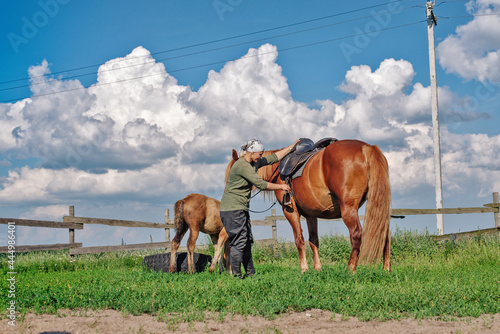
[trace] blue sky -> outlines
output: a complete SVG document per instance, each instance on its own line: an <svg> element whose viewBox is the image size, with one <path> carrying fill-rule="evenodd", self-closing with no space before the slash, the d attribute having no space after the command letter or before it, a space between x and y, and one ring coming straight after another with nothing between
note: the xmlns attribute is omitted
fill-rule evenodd
<svg viewBox="0 0 500 334"><path fill-rule="evenodd" d="M247 1L243 0L187 1L97 1L43 0L35 1L4 1L0 6L0 64L0 216L52 220L59 220L73 204L78 216L155 221L163 220L163 210L188 194L198 192L220 199L223 189L223 172L231 150L254 136L260 138L268 148L280 148L303 136L316 140L326 137L359 139L380 146L389 160L394 208L431 208L435 207L428 49L425 1L349 2L319 1ZM434 13L439 21L435 29L443 169L444 207L470 207L492 202L491 193L500 189L499 151L500 57L500 2L496 0L436 2ZM93 226L77 232L76 240L91 245L162 241L156 231L106 228ZM493 227L493 214L445 216L445 233ZM68 232L19 227L19 243L27 244L66 242ZM436 232L436 216L419 216L393 222L393 227ZM319 223L322 233L346 233L342 222ZM279 222L278 237L291 239L291 230L286 222ZM272 204L258 197L252 201L253 210L263 210ZM256 229L257 237L268 238L270 231ZM6 233L0 233L0 243L6 243ZM270 213L252 214L256 220Z"/></svg>

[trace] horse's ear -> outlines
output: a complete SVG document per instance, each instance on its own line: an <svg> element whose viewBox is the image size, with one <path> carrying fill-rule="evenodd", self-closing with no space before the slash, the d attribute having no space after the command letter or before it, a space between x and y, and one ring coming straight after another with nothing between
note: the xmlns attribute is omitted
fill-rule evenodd
<svg viewBox="0 0 500 334"><path fill-rule="evenodd" d="M234 161L237 161L239 159L238 154L236 151L237 150L232 149L232 157Z"/></svg>

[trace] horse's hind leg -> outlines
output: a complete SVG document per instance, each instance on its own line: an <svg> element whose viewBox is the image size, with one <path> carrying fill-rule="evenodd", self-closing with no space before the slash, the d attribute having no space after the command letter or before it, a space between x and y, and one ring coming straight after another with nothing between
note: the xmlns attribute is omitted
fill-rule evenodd
<svg viewBox="0 0 500 334"><path fill-rule="evenodd" d="M187 251L188 267L188 271L191 273L195 273L193 255L196 243L199 233L200 232L196 230L192 228L191 228L188 241L187 244Z"/></svg>
<svg viewBox="0 0 500 334"><path fill-rule="evenodd" d="M309 243L313 253L314 269L319 272L322 268L322 266L320 262L319 253L319 248L318 225L317 221L318 222L317 218L312 217L308 217L307 220L308 229L309 233Z"/></svg>
<svg viewBox="0 0 500 334"><path fill-rule="evenodd" d="M169 270L170 273L174 273L176 270L176 253L179 247L181 241L187 231L187 227L183 229L178 229L174 238L171 243L171 252Z"/></svg>
<svg viewBox="0 0 500 334"><path fill-rule="evenodd" d="M387 271L387 272L391 272L390 257L390 248L391 240L390 231L388 231L386 240L384 248L383 257L383 269Z"/></svg>
<svg viewBox="0 0 500 334"><path fill-rule="evenodd" d="M359 220L358 211L358 207L348 207L342 206L341 209L343 221L349 230L351 245L352 246L350 258L348 264L348 269L355 273L358 261L361 243L362 233L362 228Z"/></svg>

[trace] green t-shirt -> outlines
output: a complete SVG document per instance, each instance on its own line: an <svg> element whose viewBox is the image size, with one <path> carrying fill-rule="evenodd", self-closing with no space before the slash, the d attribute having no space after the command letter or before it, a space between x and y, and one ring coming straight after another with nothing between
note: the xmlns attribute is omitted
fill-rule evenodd
<svg viewBox="0 0 500 334"><path fill-rule="evenodd" d="M249 210L249 205L252 187L252 185L262 190L267 188L267 182L263 180L258 176L257 171L261 167L278 162L278 156L274 153L263 158L258 162L254 164L248 163L243 157L238 159L231 168L226 186L221 200L220 211Z"/></svg>

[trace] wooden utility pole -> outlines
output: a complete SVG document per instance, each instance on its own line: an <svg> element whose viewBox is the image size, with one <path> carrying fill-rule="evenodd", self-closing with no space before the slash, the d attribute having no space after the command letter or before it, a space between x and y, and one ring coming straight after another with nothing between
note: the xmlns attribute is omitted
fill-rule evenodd
<svg viewBox="0 0 500 334"><path fill-rule="evenodd" d="M437 88L436 69L435 52L434 27L437 23L433 11L434 3L430 1L426 3L427 13L428 36L429 54L431 93L432 121L433 129L434 159L435 184L436 202L436 209L443 208L442 183L440 141L439 121ZM444 235L444 223L443 214L436 214L437 222L437 229L438 235Z"/></svg>

